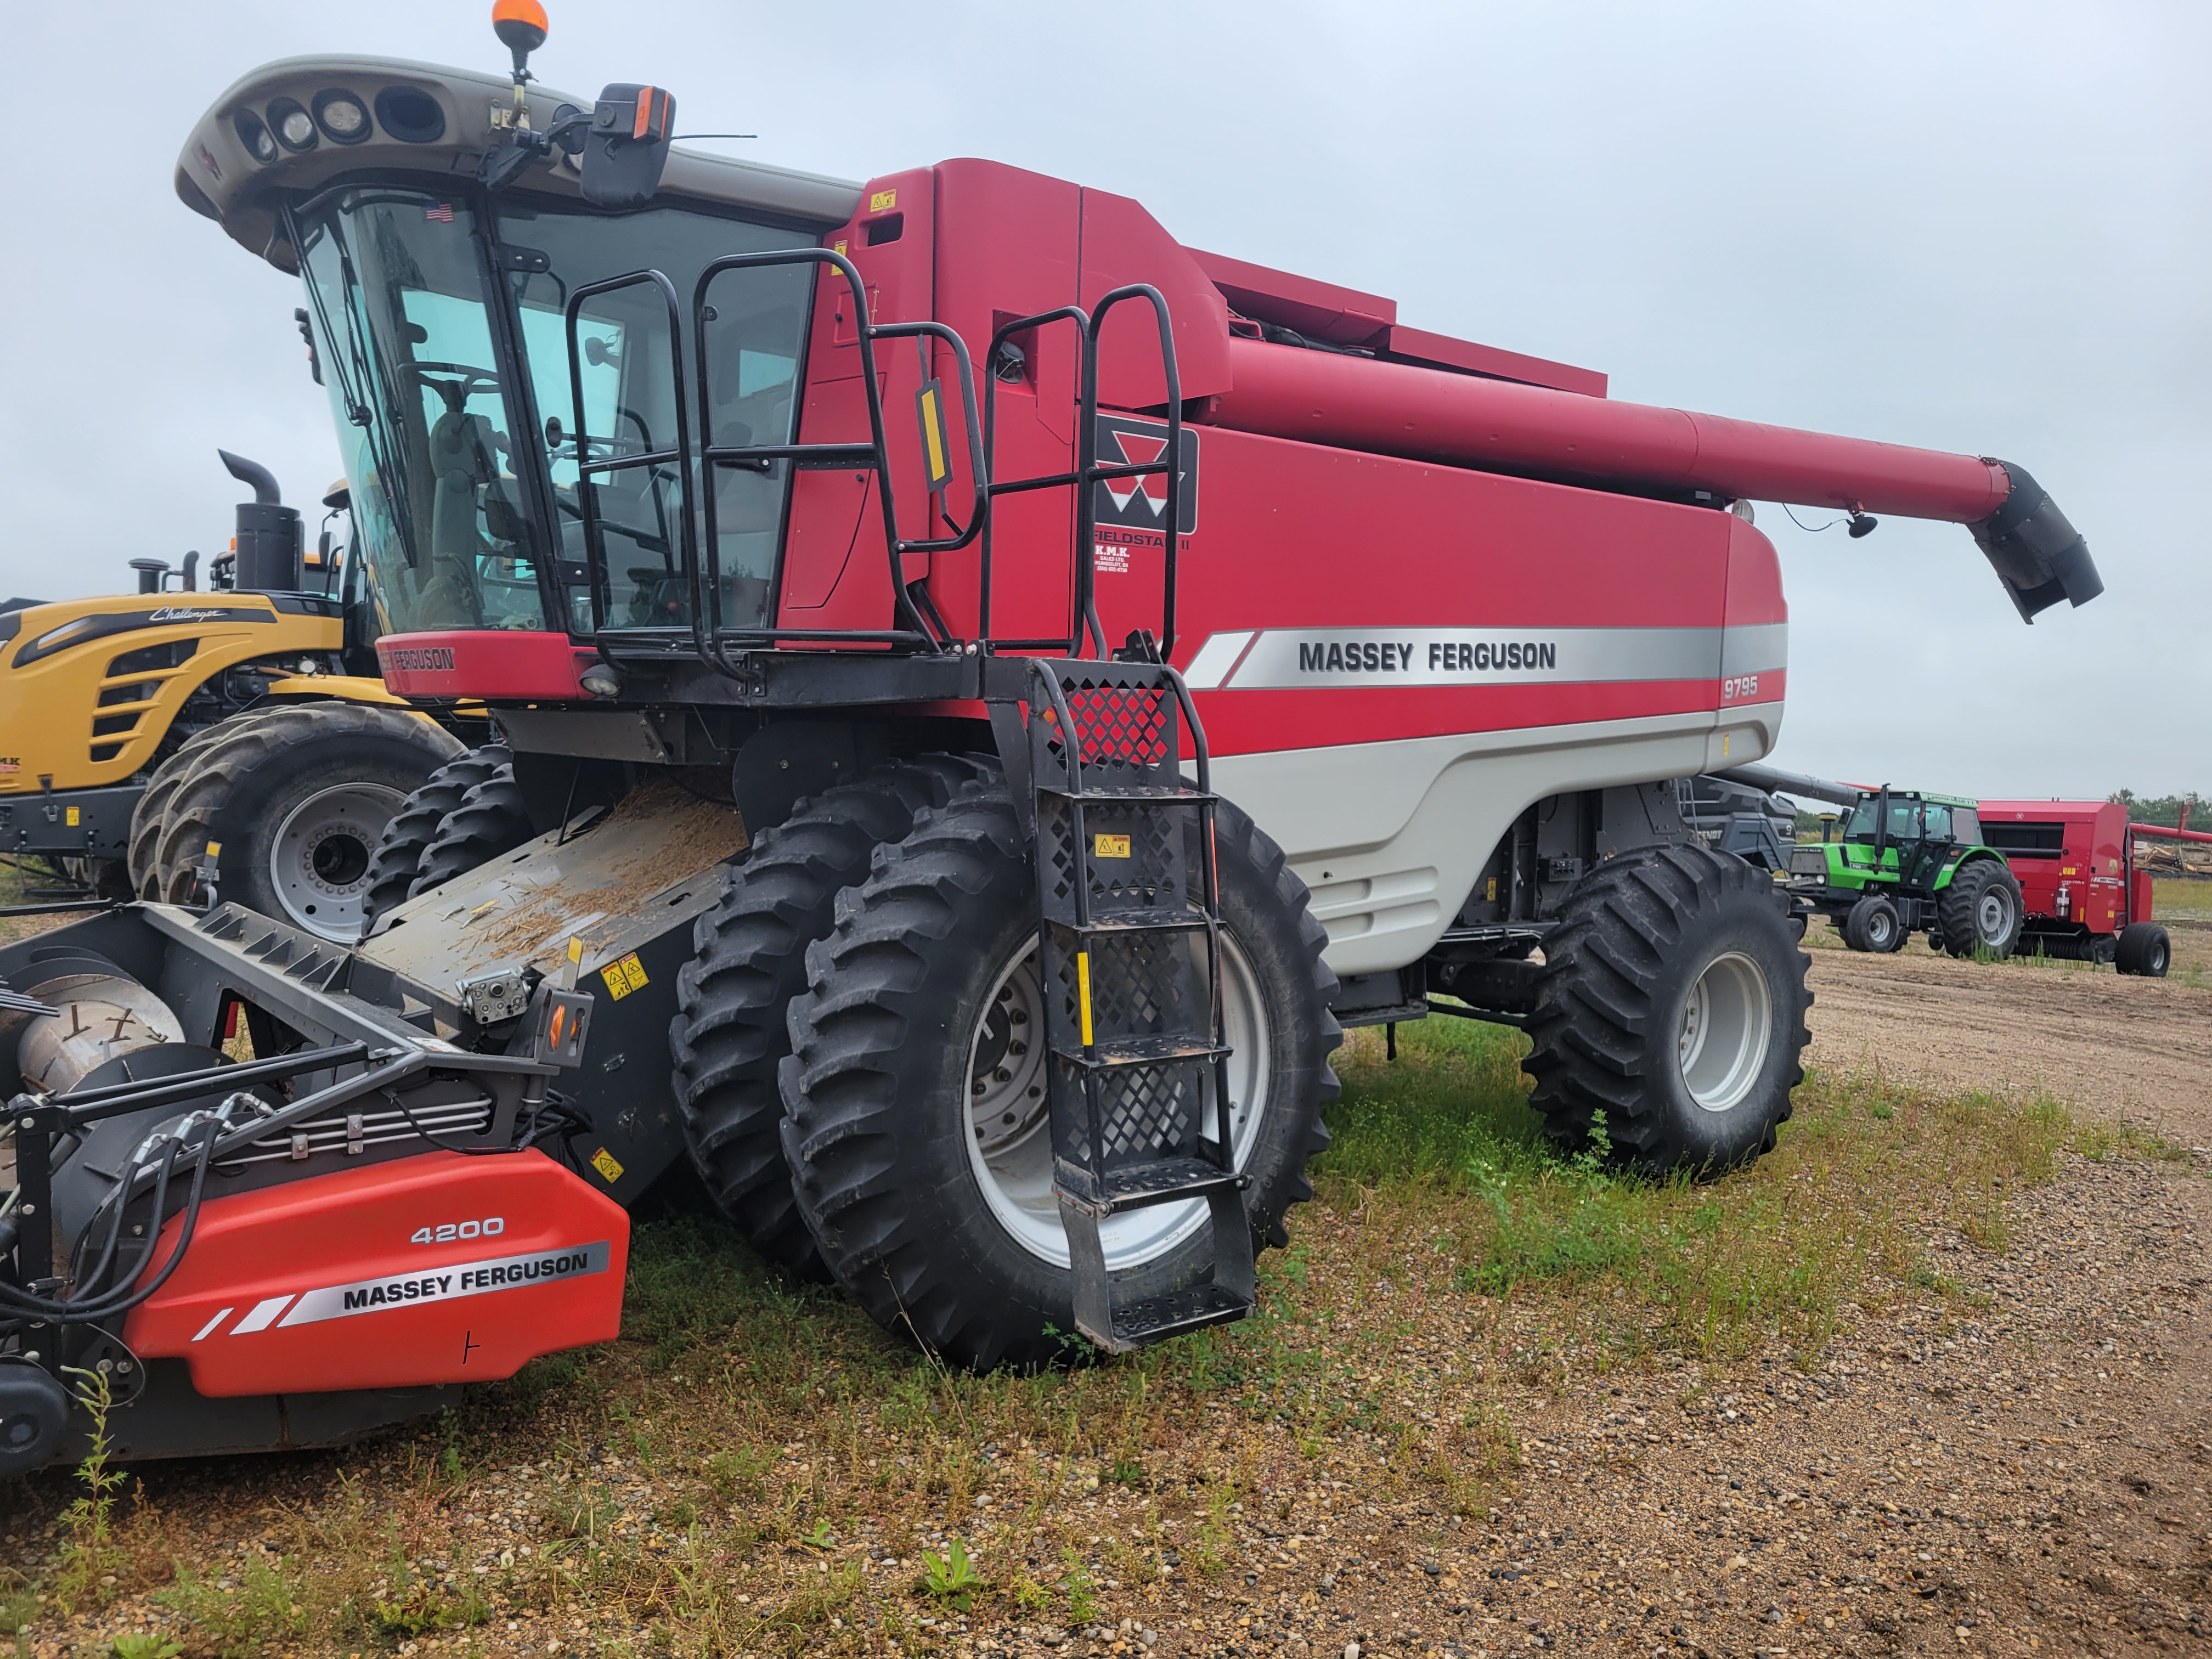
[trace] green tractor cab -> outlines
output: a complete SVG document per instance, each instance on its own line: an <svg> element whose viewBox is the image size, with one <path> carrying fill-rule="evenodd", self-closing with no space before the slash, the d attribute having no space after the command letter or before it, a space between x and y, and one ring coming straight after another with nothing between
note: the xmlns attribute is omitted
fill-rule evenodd
<svg viewBox="0 0 2212 1659"><path fill-rule="evenodd" d="M2021 937L2024 915L2020 886L2002 854L1982 843L1977 801L1929 793L1899 791L1886 787L1862 793L1845 817L1828 821L1821 843L1799 845L1793 850L1789 882L1791 893L1837 924L1849 948L1880 953L1896 951L1916 930L1927 933L1931 945L1961 957L1983 951L2001 959L2013 954Z"/></svg>

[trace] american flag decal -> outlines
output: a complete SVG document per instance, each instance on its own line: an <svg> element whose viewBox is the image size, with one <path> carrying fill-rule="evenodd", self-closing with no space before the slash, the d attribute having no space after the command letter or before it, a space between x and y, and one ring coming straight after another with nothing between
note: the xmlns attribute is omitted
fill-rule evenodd
<svg viewBox="0 0 2212 1659"><path fill-rule="evenodd" d="M450 224L454 222L454 213L451 203L441 201L425 209L425 216L428 222Z"/></svg>

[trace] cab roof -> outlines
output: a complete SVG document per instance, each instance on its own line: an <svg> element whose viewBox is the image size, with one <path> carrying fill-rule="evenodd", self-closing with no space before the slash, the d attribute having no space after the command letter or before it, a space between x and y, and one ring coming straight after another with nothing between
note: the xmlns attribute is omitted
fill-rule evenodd
<svg viewBox="0 0 2212 1659"><path fill-rule="evenodd" d="M232 84L196 123L180 151L174 178L177 196L196 211L219 222L235 241L290 273L297 258L282 235L276 206L283 191L313 191L344 174L395 168L472 182L477 161L494 140L493 112L512 107L512 82L506 76L366 55L286 58L264 65ZM762 212L830 228L849 221L860 205L860 184L677 147L669 155L660 192L668 197ZM319 113L332 95L347 94L370 116L365 132L343 143L321 121L307 147L297 150L273 139L279 112L294 105ZM521 181L533 191L581 198L575 163L557 152ZM544 130L563 102L588 112L594 101L531 82L526 101L532 128ZM269 159L257 155L251 137L257 130L272 136Z"/></svg>
<svg viewBox="0 0 2212 1659"><path fill-rule="evenodd" d="M1893 799L1914 799L1955 808L1978 810L1980 803L1976 799L1955 796L1932 791L1893 787L1888 791ZM1880 792L1875 789L1864 789L1862 797L1863 801L1873 801Z"/></svg>

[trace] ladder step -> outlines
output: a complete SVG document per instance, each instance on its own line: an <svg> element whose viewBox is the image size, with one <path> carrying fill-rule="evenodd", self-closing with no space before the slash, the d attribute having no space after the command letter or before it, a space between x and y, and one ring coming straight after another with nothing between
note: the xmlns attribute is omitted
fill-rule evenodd
<svg viewBox="0 0 2212 1659"><path fill-rule="evenodd" d="M1191 1032L1112 1038L1094 1042L1090 1056L1055 1046L1052 1053L1058 1058L1079 1069L1097 1072L1219 1059L1229 1055L1231 1050Z"/></svg>
<svg viewBox="0 0 2212 1659"><path fill-rule="evenodd" d="M1110 1352L1123 1352L1203 1328L1242 1319L1252 1311L1255 1299L1232 1290L1209 1285L1170 1292L1114 1309L1110 1332L1097 1332L1084 1328L1081 1333Z"/></svg>
<svg viewBox="0 0 2212 1659"><path fill-rule="evenodd" d="M1210 920L1204 913L1188 906L1132 907L1125 909L1094 910L1092 921L1085 925L1048 919L1050 925L1061 932L1081 938L1154 932L1198 931L1206 927Z"/></svg>
<svg viewBox="0 0 2212 1659"><path fill-rule="evenodd" d="M1037 784L1037 793L1064 800L1090 804L1138 803L1156 806L1196 805L1219 801L1218 794L1184 786L1122 785L1095 785L1078 792L1047 781Z"/></svg>
<svg viewBox="0 0 2212 1659"><path fill-rule="evenodd" d="M1102 1216L1228 1192L1243 1191L1250 1178L1201 1158L1177 1156L1109 1169L1101 1178L1065 1159L1055 1159L1055 1188L1077 1205Z"/></svg>

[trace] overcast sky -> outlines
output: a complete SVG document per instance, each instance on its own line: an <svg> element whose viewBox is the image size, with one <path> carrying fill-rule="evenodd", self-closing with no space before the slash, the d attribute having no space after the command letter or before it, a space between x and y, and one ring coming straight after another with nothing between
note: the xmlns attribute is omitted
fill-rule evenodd
<svg viewBox="0 0 2212 1659"><path fill-rule="evenodd" d="M1782 3L1205 5L751 4L551 0L552 38L533 65L551 85L586 94L616 79L672 85L685 130L757 131L744 155L855 179L960 155L984 155L1136 197L1185 243L1394 296L1407 324L1606 370L1614 397L2013 459L2030 468L2088 538L2108 592L2022 626L1963 528L1890 520L1869 540L1796 530L1778 507L1758 510L1784 561L1793 619L1790 712L1776 763L1811 772L1994 796L2212 790L2212 572L2205 530L2212 446L2212 8L2191 0L2160 5ZM39 6L0 0L16 101L13 230L0 269L6 328L0 591L54 599L123 588L127 557L221 549L240 490L214 459L219 443L269 464L295 502L309 501L339 471L327 412L292 328L297 289L174 200L171 172L189 125L234 79L267 58L317 52L370 52L501 70L505 60L477 0Z"/></svg>

